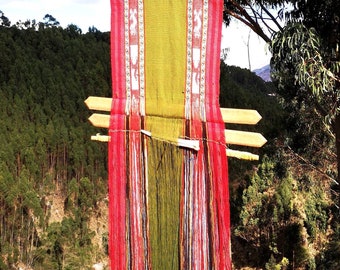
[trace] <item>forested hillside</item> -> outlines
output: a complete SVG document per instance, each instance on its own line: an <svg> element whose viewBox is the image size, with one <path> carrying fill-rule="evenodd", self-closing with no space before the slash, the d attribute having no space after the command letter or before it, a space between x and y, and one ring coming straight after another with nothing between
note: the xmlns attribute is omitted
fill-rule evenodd
<svg viewBox="0 0 340 270"><path fill-rule="evenodd" d="M222 63L221 70L221 87L220 102L222 107L254 108L264 117L255 129L264 134L269 141L260 151L261 158L260 162L241 161L233 159L229 159L232 231L232 241L233 261L235 269L247 268L254 269L339 269L340 241L339 214L337 205L337 195L334 190L336 185L336 158L333 138L323 132L322 120L306 109L302 111L295 110L287 104L282 102L274 84L264 81L247 70L236 67L229 67ZM245 126L235 128L245 129Z"/></svg>
<svg viewBox="0 0 340 270"><path fill-rule="evenodd" d="M75 24L63 29L51 15L43 22L28 22L11 25L3 17L0 23L0 158L0 269L15 269L20 265L29 269L89 269L93 264L107 261L107 198L106 143L90 142L90 136L101 131L92 127L87 120L90 114L83 102L90 95L111 96L110 81L109 33L103 33L92 27L85 35ZM339 269L340 241L339 217L333 190L336 169L333 139L320 131L321 122L311 122L314 116L301 110L298 113L286 105L278 102L280 98L274 84L266 83L250 71L228 66L221 62L221 89L220 102L222 107L247 108L257 109L263 118L256 127L232 127L260 131L269 141L263 149L246 149L261 154L260 162L229 159L232 229L232 244L234 269L248 268L257 269Z"/></svg>
<svg viewBox="0 0 340 270"><path fill-rule="evenodd" d="M0 26L0 191L0 269L11 269L20 262L35 269L81 269L85 265L89 266L106 256L102 238L107 236L101 233L99 241L92 241L98 233L93 229L102 230L99 226L91 226L102 212L99 206L105 203L107 189L106 156L106 145L90 142L90 136L98 132L87 121L88 111L83 102L88 95L109 96L111 92L110 85L109 33L102 33L93 28L84 35L76 25L70 25L66 29L46 23L27 22L13 26Z"/></svg>

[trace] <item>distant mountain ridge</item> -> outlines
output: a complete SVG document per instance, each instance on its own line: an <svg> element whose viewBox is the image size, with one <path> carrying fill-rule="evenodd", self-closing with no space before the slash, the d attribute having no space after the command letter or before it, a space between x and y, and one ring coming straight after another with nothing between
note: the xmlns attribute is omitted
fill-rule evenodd
<svg viewBox="0 0 340 270"><path fill-rule="evenodd" d="M264 81L268 82L271 81L270 71L271 71L269 63L268 65L264 66L261 68L253 70L253 71L257 76L261 77Z"/></svg>

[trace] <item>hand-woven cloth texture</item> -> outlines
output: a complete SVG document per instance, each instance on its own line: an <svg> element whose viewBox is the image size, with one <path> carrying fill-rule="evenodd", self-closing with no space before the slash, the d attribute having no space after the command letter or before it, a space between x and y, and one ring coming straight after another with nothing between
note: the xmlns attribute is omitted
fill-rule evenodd
<svg viewBox="0 0 340 270"><path fill-rule="evenodd" d="M223 0L111 0L111 56L112 78L112 103L109 133L110 137L109 146L109 252L111 269L153 269L158 270L185 269L231 269L228 171L224 133L224 126L219 106L219 65ZM198 141L199 150L188 147L191 141ZM178 139L184 140L184 145L178 146Z"/></svg>

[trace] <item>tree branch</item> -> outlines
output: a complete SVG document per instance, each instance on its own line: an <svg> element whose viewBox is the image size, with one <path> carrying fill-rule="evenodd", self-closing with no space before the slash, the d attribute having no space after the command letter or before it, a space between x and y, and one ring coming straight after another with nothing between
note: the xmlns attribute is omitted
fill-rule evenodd
<svg viewBox="0 0 340 270"><path fill-rule="evenodd" d="M240 21L246 25L252 30L256 33L257 33L257 31L255 27L250 23L238 14L234 12L229 10L225 10L227 13L236 19Z"/></svg>
<svg viewBox="0 0 340 270"><path fill-rule="evenodd" d="M269 11L261 2L259 3L262 9L271 19L273 21L280 31L284 30L283 29L280 24L279 24L277 20Z"/></svg>
<svg viewBox="0 0 340 270"><path fill-rule="evenodd" d="M257 34L267 43L269 43L271 40L264 32L260 26L248 13L243 7L233 0L229 0L229 3L233 5L239 12L239 14L227 9L225 9L225 12L230 15L244 23L249 27ZM243 16L244 18L241 17Z"/></svg>
<svg viewBox="0 0 340 270"><path fill-rule="evenodd" d="M339 183L333 178L326 173L321 170L315 166L310 162L304 158L300 155L295 152L291 147L287 145L287 149L295 156L301 160L307 165L311 167L311 168L324 176L335 183L335 184L339 185Z"/></svg>

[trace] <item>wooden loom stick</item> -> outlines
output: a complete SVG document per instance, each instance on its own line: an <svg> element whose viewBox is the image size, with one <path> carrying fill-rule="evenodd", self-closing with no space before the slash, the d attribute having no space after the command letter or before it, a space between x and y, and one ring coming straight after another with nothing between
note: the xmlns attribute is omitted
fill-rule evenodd
<svg viewBox="0 0 340 270"><path fill-rule="evenodd" d="M259 155L253 154L249 152L234 150L228 148L226 151L228 157L234 157L239 159L250 160L259 160ZM91 136L91 140L96 141L103 142L107 142L110 140L110 136L106 135L102 135L98 133L97 135Z"/></svg>
<svg viewBox="0 0 340 270"><path fill-rule="evenodd" d="M110 115L109 115L94 113L88 119L93 126L101 128L109 128L110 120Z"/></svg>
<svg viewBox="0 0 340 270"><path fill-rule="evenodd" d="M262 117L256 110L246 109L223 108L222 108L220 108L222 116L222 118L225 123L240 124L245 124L254 125L258 123L262 118Z"/></svg>
<svg viewBox="0 0 340 270"><path fill-rule="evenodd" d="M246 109L223 108L220 108L223 120L225 123L242 124L256 125L262 118L260 114L256 110ZM85 103L90 110L107 111L108 113L111 109L112 98L89 96L85 101Z"/></svg>
<svg viewBox="0 0 340 270"><path fill-rule="evenodd" d="M246 146L255 147L261 147L265 144L267 140L259 133L234 130L232 130L226 129L225 131L226 143L229 144ZM94 113L89 117L89 121L91 122L93 126L101 128L109 128L110 115L109 115Z"/></svg>
<svg viewBox="0 0 340 270"><path fill-rule="evenodd" d="M256 110L244 109L220 108L223 121L226 123L241 124L248 124L253 125L258 123L262 117ZM235 130L225 130L226 142L228 144L256 147L261 147L266 143L266 139L259 133L248 132ZM85 103L89 109L108 112L111 110L112 98L91 96L85 100ZM109 128L110 119L110 115L95 113L88 117L93 126L101 128ZM243 151L233 150L228 148L226 152L228 156L248 160L259 160L259 156L248 152ZM178 139L178 145L195 149L197 148L196 143L189 140ZM99 132L96 136L91 136L91 140L105 142L109 141L110 137L106 135L100 135Z"/></svg>
<svg viewBox="0 0 340 270"><path fill-rule="evenodd" d="M225 129L225 136L227 144L239 145L243 146L258 147L262 147L267 141L260 133L234 130L233 130Z"/></svg>
<svg viewBox="0 0 340 270"><path fill-rule="evenodd" d="M245 160L259 160L259 155L253 154L249 152L234 150L228 148L226 151L228 157L232 157Z"/></svg>

